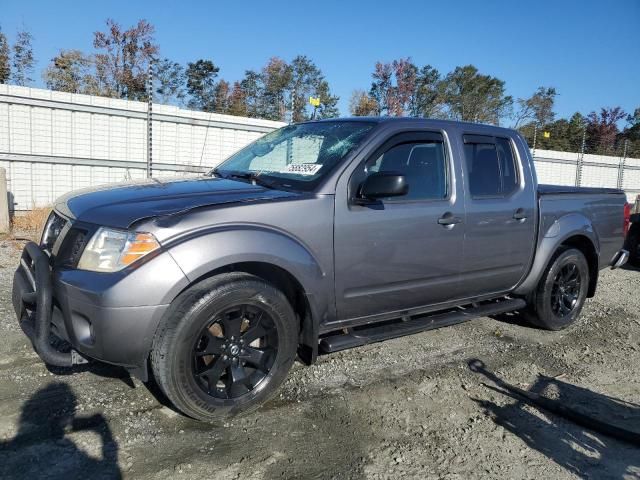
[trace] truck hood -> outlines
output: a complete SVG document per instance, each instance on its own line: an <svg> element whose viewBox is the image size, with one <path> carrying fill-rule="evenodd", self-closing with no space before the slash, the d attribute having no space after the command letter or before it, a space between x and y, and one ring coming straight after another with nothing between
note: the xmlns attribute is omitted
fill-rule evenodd
<svg viewBox="0 0 640 480"><path fill-rule="evenodd" d="M142 181L113 184L75 191L65 195L57 200L55 207L59 212L68 217L89 223L118 228L128 228L134 223L146 218L174 215L197 208L224 204L263 201L297 196L298 194L286 191L269 189L240 181L209 177L196 177L186 178L182 177L178 179L151 179Z"/></svg>

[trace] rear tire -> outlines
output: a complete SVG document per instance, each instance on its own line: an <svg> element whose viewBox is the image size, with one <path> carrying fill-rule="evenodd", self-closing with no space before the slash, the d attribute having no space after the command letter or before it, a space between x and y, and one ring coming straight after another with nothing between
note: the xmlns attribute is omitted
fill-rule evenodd
<svg viewBox="0 0 640 480"><path fill-rule="evenodd" d="M550 330L562 330L575 322L581 311L587 296L589 283L589 270L586 258L580 250L573 248L566 248L558 251L551 260L530 300L529 306L525 314L528 321L536 326Z"/></svg>
<svg viewBox="0 0 640 480"><path fill-rule="evenodd" d="M266 401L283 382L295 359L297 347L298 329L294 311L283 293L260 278L244 273L227 273L204 280L188 289L175 299L161 323L154 339L151 360L154 376L164 394L180 411L195 419L212 422L256 408Z"/></svg>

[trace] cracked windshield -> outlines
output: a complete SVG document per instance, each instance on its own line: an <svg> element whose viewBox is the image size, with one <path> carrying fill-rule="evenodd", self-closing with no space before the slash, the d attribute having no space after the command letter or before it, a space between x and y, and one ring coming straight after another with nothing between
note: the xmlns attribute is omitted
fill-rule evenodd
<svg viewBox="0 0 640 480"><path fill-rule="evenodd" d="M243 178L268 182L295 189L310 190L337 164L358 145L375 124L371 122L337 121L335 122L316 122L286 126L271 133L258 140L231 157L212 172L223 177Z"/></svg>

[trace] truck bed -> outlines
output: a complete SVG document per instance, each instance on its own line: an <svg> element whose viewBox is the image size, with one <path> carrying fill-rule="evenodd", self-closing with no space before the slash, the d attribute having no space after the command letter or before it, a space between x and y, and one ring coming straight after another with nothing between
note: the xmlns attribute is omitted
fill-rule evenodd
<svg viewBox="0 0 640 480"><path fill-rule="evenodd" d="M625 192L620 189L546 185L538 185L539 208L540 214L540 234L544 235L560 219L566 216L572 217L572 221L580 223L580 217L588 219L584 225L585 230L593 229L597 243L596 247L598 251L600 269L606 267L622 245L624 217L623 211L626 198Z"/></svg>

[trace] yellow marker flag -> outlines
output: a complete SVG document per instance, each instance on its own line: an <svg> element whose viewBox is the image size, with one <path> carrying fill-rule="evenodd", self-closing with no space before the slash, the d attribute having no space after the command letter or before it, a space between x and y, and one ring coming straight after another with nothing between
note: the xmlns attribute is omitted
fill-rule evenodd
<svg viewBox="0 0 640 480"><path fill-rule="evenodd" d="M309 102L312 106L316 107L320 106L320 98L318 97L309 97Z"/></svg>
<svg viewBox="0 0 640 480"><path fill-rule="evenodd" d="M544 131L543 133L543 137L546 138L550 138L550 132L548 131Z"/></svg>

